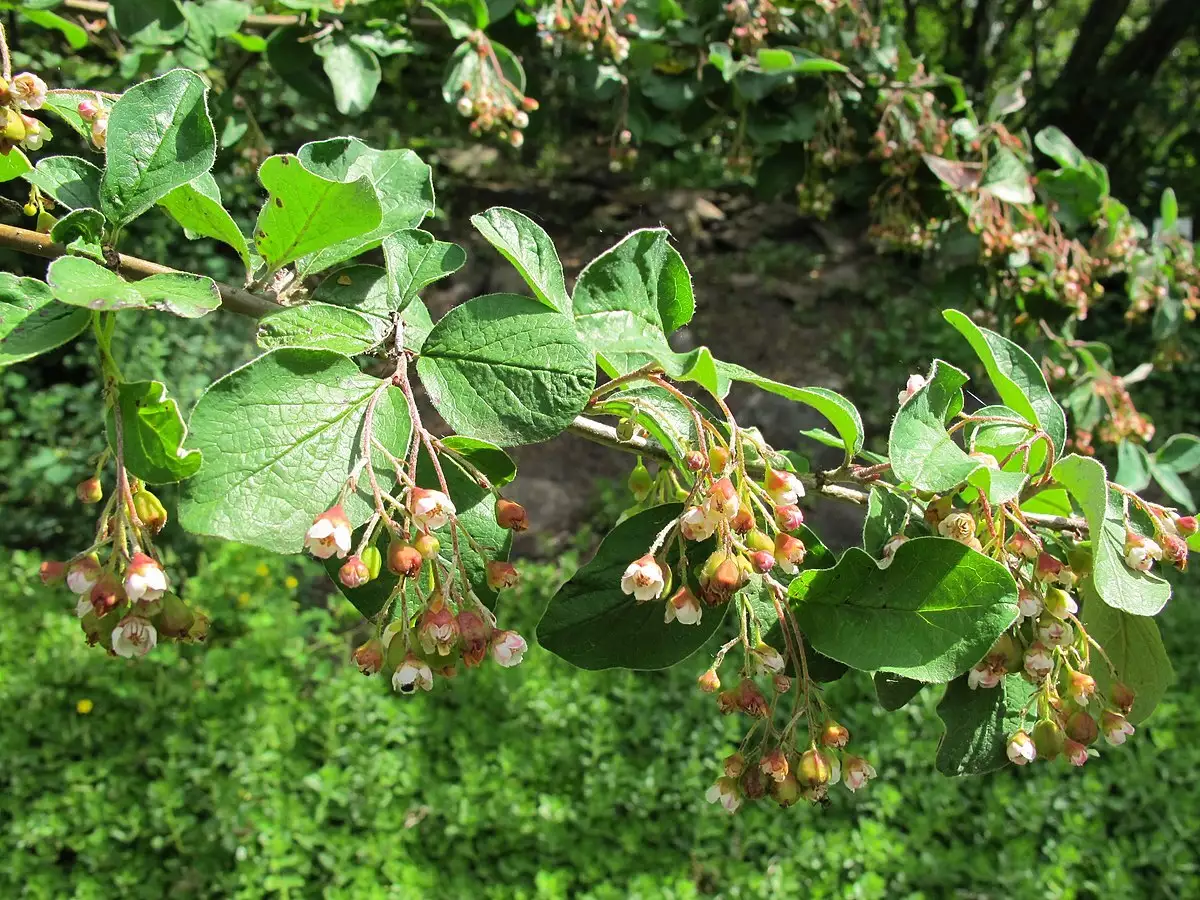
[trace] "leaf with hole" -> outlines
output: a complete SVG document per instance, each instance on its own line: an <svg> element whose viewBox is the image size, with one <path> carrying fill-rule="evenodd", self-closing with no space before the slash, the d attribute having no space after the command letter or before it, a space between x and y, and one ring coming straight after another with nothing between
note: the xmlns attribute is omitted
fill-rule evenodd
<svg viewBox="0 0 1200 900"><path fill-rule="evenodd" d="M220 307L220 295L215 283L207 277L183 273L158 274L133 283L125 281L120 275L89 259L81 257L61 257L50 263L47 279L56 299L70 305L98 311L116 311L126 309L151 309L169 313L184 318L199 318Z"/></svg>
<svg viewBox="0 0 1200 900"><path fill-rule="evenodd" d="M119 415L125 466L131 474L151 484L174 483L190 477L201 467L202 455L199 451L184 448L187 430L176 401L168 396L165 385L156 381L118 383L115 407L110 407L105 414L109 447L117 448L117 419Z"/></svg>

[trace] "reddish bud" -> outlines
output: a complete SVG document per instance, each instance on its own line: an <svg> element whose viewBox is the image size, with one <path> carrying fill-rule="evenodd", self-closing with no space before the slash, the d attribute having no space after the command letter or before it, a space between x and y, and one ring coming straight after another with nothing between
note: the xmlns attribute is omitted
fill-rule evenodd
<svg viewBox="0 0 1200 900"><path fill-rule="evenodd" d="M735 752L724 760L723 766L725 775L731 778L737 778L744 772L746 760L741 752Z"/></svg>
<svg viewBox="0 0 1200 900"><path fill-rule="evenodd" d="M770 711L769 704L759 688L753 681L747 678L742 680L737 689L737 698L738 708L753 718L764 718L768 716Z"/></svg>
<svg viewBox="0 0 1200 900"><path fill-rule="evenodd" d="M1135 699L1135 692L1122 682L1114 682L1110 689L1110 699L1112 703L1126 715L1130 713L1134 705Z"/></svg>
<svg viewBox="0 0 1200 900"><path fill-rule="evenodd" d="M773 686L776 692L780 694L785 694L791 689L793 682L789 676L782 674L775 674L772 679Z"/></svg>
<svg viewBox="0 0 1200 900"><path fill-rule="evenodd" d="M54 561L48 560L41 563L39 569L39 573L41 580L44 585L55 585L64 581L66 574L66 564L60 561Z"/></svg>
<svg viewBox="0 0 1200 900"><path fill-rule="evenodd" d="M1161 537L1162 554L1163 560L1173 565L1180 571L1185 571L1187 567L1189 549L1185 540L1175 535L1165 534Z"/></svg>
<svg viewBox="0 0 1200 900"><path fill-rule="evenodd" d="M721 683L718 675L715 669L710 668L703 673L697 680L698 688L705 693L715 693L720 689Z"/></svg>
<svg viewBox="0 0 1200 900"><path fill-rule="evenodd" d="M91 505L99 502L103 497L103 489L100 481L98 477L93 476L80 482L76 488L77 498L81 503Z"/></svg>
<svg viewBox="0 0 1200 900"><path fill-rule="evenodd" d="M775 567L776 561L773 555L767 551L755 551L750 558L755 571L761 574L769 572Z"/></svg>
<svg viewBox="0 0 1200 900"><path fill-rule="evenodd" d="M388 568L392 573L402 577L416 577L420 571L424 561L420 552L413 546L405 542L393 539L389 546L387 557Z"/></svg>
<svg viewBox="0 0 1200 900"><path fill-rule="evenodd" d="M104 574L92 588L89 597L94 612L97 617L102 617L119 605L125 602L124 590L119 580L110 574Z"/></svg>
<svg viewBox="0 0 1200 900"><path fill-rule="evenodd" d="M776 782L782 782L788 774L790 769L788 760L782 748L776 748L765 753L760 761L759 767L763 774Z"/></svg>
<svg viewBox="0 0 1200 900"><path fill-rule="evenodd" d="M510 562L497 560L489 561L486 567L486 582L491 589L496 591L513 587L519 582L519 573Z"/></svg>
<svg viewBox="0 0 1200 900"><path fill-rule="evenodd" d="M366 564L360 556L354 554L341 567L339 571L339 580L346 587L351 589L359 587L369 582L371 578L370 572Z"/></svg>
<svg viewBox="0 0 1200 900"><path fill-rule="evenodd" d="M1065 731L1068 737L1077 742L1086 746L1094 743L1099 734L1099 727L1094 718L1084 710L1078 710L1067 719Z"/></svg>
<svg viewBox="0 0 1200 900"><path fill-rule="evenodd" d="M699 471L704 468L706 461L705 457L699 450L689 451L685 456L684 462L687 469L694 472Z"/></svg>
<svg viewBox="0 0 1200 900"><path fill-rule="evenodd" d="M524 532L528 527L528 519L524 507L513 501L500 497L496 502L495 511L498 524L503 528L517 532Z"/></svg>
<svg viewBox="0 0 1200 900"><path fill-rule="evenodd" d="M1175 526L1179 533L1185 537L1195 534L1200 528L1195 516L1190 515L1179 517L1175 519Z"/></svg>
<svg viewBox="0 0 1200 900"><path fill-rule="evenodd" d="M805 545L798 539L782 532L776 536L774 551L775 558L783 570L789 574L795 574L799 566L803 563L806 553Z"/></svg>
<svg viewBox="0 0 1200 900"><path fill-rule="evenodd" d="M733 530L740 534L745 534L754 528L754 519L753 515L748 508L742 507L730 521L730 525Z"/></svg>
<svg viewBox="0 0 1200 900"><path fill-rule="evenodd" d="M494 629L479 614L472 610L464 610L458 614L457 619L459 633L463 644L462 657L464 664L469 668L479 665L487 655Z"/></svg>
<svg viewBox="0 0 1200 900"><path fill-rule="evenodd" d="M735 689L720 692L717 697L717 703L718 711L723 715L729 715L739 708L739 692Z"/></svg>
<svg viewBox="0 0 1200 900"><path fill-rule="evenodd" d="M850 734L847 728L836 721L831 720L826 722L822 730L821 737L821 741L824 746L831 748L844 748L849 742L850 738Z"/></svg>
<svg viewBox="0 0 1200 900"><path fill-rule="evenodd" d="M360 646L354 651L353 660L363 675L372 675L377 673L381 670L383 663L383 647L378 639L372 638Z"/></svg>
<svg viewBox="0 0 1200 900"><path fill-rule="evenodd" d="M791 505L777 506L774 511L775 519L776 523L780 529L786 532L794 531L800 528L804 521L804 516L802 510L797 506L793 504Z"/></svg>
<svg viewBox="0 0 1200 900"><path fill-rule="evenodd" d="M1035 571L1035 577L1041 582L1055 582L1060 581L1065 568L1062 562L1056 559L1046 552L1041 552L1038 556Z"/></svg>
<svg viewBox="0 0 1200 900"><path fill-rule="evenodd" d="M1030 561L1036 560L1040 552L1040 548L1032 539L1022 532L1018 531L1013 536L1007 544L1007 549L1013 554Z"/></svg>

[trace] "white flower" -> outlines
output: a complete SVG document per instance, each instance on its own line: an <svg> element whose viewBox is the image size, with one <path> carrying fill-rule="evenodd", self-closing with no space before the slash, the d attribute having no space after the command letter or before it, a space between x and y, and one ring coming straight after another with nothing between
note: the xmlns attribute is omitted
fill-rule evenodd
<svg viewBox="0 0 1200 900"><path fill-rule="evenodd" d="M1148 572L1155 561L1162 560L1162 548L1155 541L1131 534L1126 544L1125 555L1126 564L1132 569L1143 572Z"/></svg>
<svg viewBox="0 0 1200 900"><path fill-rule="evenodd" d="M1134 726L1121 714L1106 710L1101 717L1101 725L1105 739L1110 745L1117 746L1124 744L1128 736L1133 734L1135 730Z"/></svg>
<svg viewBox="0 0 1200 900"><path fill-rule="evenodd" d="M113 630L111 642L113 651L120 656L128 658L136 656L143 656L157 644L157 632L153 625L146 619L137 616L129 615L122 619Z"/></svg>
<svg viewBox="0 0 1200 900"><path fill-rule="evenodd" d="M1034 761L1038 755L1035 746L1029 735L1023 731L1017 731L1010 739L1007 745L1007 755L1009 760L1017 765L1022 766Z"/></svg>
<svg viewBox="0 0 1200 900"><path fill-rule="evenodd" d="M503 667L512 667L519 664L528 648L525 640L517 633L513 631L499 631L493 635L491 642L491 653L493 660Z"/></svg>
<svg viewBox="0 0 1200 900"><path fill-rule="evenodd" d="M706 506L689 507L681 516L679 522L680 532L687 541L702 541L708 539L715 531L720 520L719 516Z"/></svg>
<svg viewBox="0 0 1200 900"><path fill-rule="evenodd" d="M786 506L795 505L805 494L804 484L793 473L783 470L768 469L765 481L766 489L774 502L778 506Z"/></svg>
<svg viewBox="0 0 1200 900"><path fill-rule="evenodd" d="M403 694L412 694L418 689L427 691L431 690L433 683L432 671L426 662L410 652L395 671L392 678L392 686L394 690Z"/></svg>
<svg viewBox="0 0 1200 900"><path fill-rule="evenodd" d="M152 601L161 598L167 589L167 578L162 568L155 560L143 553L137 553L132 559L124 581L124 589L130 601L137 602L141 600Z"/></svg>
<svg viewBox="0 0 1200 900"><path fill-rule="evenodd" d="M713 514L728 521L732 521L737 515L740 509L740 500L732 481L726 476L712 483L706 505Z"/></svg>
<svg viewBox="0 0 1200 900"><path fill-rule="evenodd" d="M846 786L850 791L855 792L866 785L869 780L876 777L876 770L864 759L854 756L847 756L845 763L844 781Z"/></svg>
<svg viewBox="0 0 1200 900"><path fill-rule="evenodd" d="M913 374L908 377L905 389L898 393L898 400L901 405L905 403L918 391L928 383L926 378L919 374Z"/></svg>
<svg viewBox="0 0 1200 900"><path fill-rule="evenodd" d="M706 799L711 803L718 803L728 812L732 814L740 807L742 801L737 781L729 777L721 777L706 791Z"/></svg>
<svg viewBox="0 0 1200 900"><path fill-rule="evenodd" d="M1055 620L1039 626L1038 635L1042 642L1051 647L1070 645L1074 638L1073 627L1068 623Z"/></svg>
<svg viewBox="0 0 1200 900"><path fill-rule="evenodd" d="M1052 672L1054 665L1052 656L1046 646L1039 641L1035 641L1026 652L1024 658L1024 669L1034 680L1039 681L1044 679Z"/></svg>
<svg viewBox="0 0 1200 900"><path fill-rule="evenodd" d="M1032 618L1040 615L1043 606L1040 598L1032 591L1026 588L1022 588L1019 592L1018 607L1021 618Z"/></svg>
<svg viewBox="0 0 1200 900"><path fill-rule="evenodd" d="M339 503L318 516L308 530L305 537L305 547L318 559L327 559L336 554L338 558L345 558L351 547L351 527L342 507Z"/></svg>
<svg viewBox="0 0 1200 900"><path fill-rule="evenodd" d="M431 531L444 527L456 513L455 506L447 495L439 491L414 488L409 493L409 510L415 522L424 529Z"/></svg>
<svg viewBox="0 0 1200 900"><path fill-rule="evenodd" d="M999 685L1001 678L1001 673L997 672L986 660L976 665L968 674L968 687L973 690L981 687L989 689Z"/></svg>
<svg viewBox="0 0 1200 900"><path fill-rule="evenodd" d="M77 601L75 612L78 618L83 618L89 613L93 611L93 606L88 596L80 596Z"/></svg>
<svg viewBox="0 0 1200 900"><path fill-rule="evenodd" d="M41 109L46 99L48 90L46 83L39 77L29 72L23 72L14 77L11 84L11 91L19 106L24 109L33 110Z"/></svg>
<svg viewBox="0 0 1200 900"><path fill-rule="evenodd" d="M676 620L683 625L697 625L702 619L702 607L691 591L685 587L680 589L676 594L667 601L664 620L667 624Z"/></svg>
<svg viewBox="0 0 1200 900"><path fill-rule="evenodd" d="M84 594L90 592L100 578L101 570L99 564L93 557L87 556L74 561L67 567L66 582L70 591L75 594Z"/></svg>
<svg viewBox="0 0 1200 900"><path fill-rule="evenodd" d="M632 594L639 603L658 598L666 588L662 569L652 555L648 554L629 564L622 577L621 588L626 595Z"/></svg>

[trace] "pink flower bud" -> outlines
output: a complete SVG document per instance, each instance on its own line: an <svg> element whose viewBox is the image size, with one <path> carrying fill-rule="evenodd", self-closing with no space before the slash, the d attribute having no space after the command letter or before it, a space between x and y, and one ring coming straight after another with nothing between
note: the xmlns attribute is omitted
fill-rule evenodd
<svg viewBox="0 0 1200 900"><path fill-rule="evenodd" d="M684 459L685 467L689 470L695 472L703 469L707 462L704 454L697 450L687 452Z"/></svg>
<svg viewBox="0 0 1200 900"><path fill-rule="evenodd" d="M1124 744L1128 736L1133 734L1135 730L1133 725L1129 722L1123 714L1110 710L1105 710L1101 716L1100 727L1105 739L1110 745L1117 746Z"/></svg>
<svg viewBox="0 0 1200 900"><path fill-rule="evenodd" d="M104 573L92 588L89 597L94 613L98 617L102 617L118 606L124 604L126 600L123 589L119 581L112 574Z"/></svg>
<svg viewBox="0 0 1200 900"><path fill-rule="evenodd" d="M685 540L696 542L707 540L715 531L721 519L706 506L688 507L679 518L679 530Z"/></svg>
<svg viewBox="0 0 1200 900"><path fill-rule="evenodd" d="M360 587L371 580L371 574L369 568L359 555L354 555L349 558L339 570L339 580L346 587L351 589Z"/></svg>
<svg viewBox="0 0 1200 900"><path fill-rule="evenodd" d="M499 631L493 635L491 643L491 653L493 660L503 667L512 667L518 665L522 660L524 654L527 650L527 643L520 635L513 631Z"/></svg>
<svg viewBox="0 0 1200 900"><path fill-rule="evenodd" d="M1179 517L1175 519L1175 525L1180 535L1187 537L1196 533L1200 529L1200 525L1195 516L1189 515Z"/></svg>
<svg viewBox="0 0 1200 900"><path fill-rule="evenodd" d="M320 559L328 559L336 554L338 558L345 558L351 547L351 525L341 504L337 504L316 517L305 536L305 547L314 556Z"/></svg>
<svg viewBox="0 0 1200 900"><path fill-rule="evenodd" d="M487 654L494 629L476 612L472 610L462 610L456 618L463 647L462 652L462 658L465 665L469 668L478 666Z"/></svg>
<svg viewBox="0 0 1200 900"><path fill-rule="evenodd" d="M447 656L458 640L459 633L457 620L445 602L444 596L439 592L435 592L419 621L417 632L419 640L426 654L436 653L440 656Z"/></svg>
<svg viewBox="0 0 1200 900"><path fill-rule="evenodd" d="M705 693L715 693L720 690L721 684L719 677L715 669L710 668L703 673L697 680L698 688Z"/></svg>
<svg viewBox="0 0 1200 900"><path fill-rule="evenodd" d="M1131 712L1135 701L1135 692L1122 682L1114 682L1110 689L1110 700L1120 711L1127 715Z"/></svg>
<svg viewBox="0 0 1200 900"><path fill-rule="evenodd" d="M44 585L55 585L63 582L66 576L66 564L60 561L54 561L48 560L42 562L39 567L39 575L41 580Z"/></svg>
<svg viewBox="0 0 1200 900"><path fill-rule="evenodd" d="M911 374L908 379L905 388L898 395L898 400L901 405L905 404L911 397L928 383L926 378L919 374Z"/></svg>
<svg viewBox="0 0 1200 900"><path fill-rule="evenodd" d="M1041 551L1037 544L1023 532L1017 531L1009 541L1006 548L1015 555L1030 561L1036 560Z"/></svg>
<svg viewBox="0 0 1200 900"><path fill-rule="evenodd" d="M1048 648L1040 641L1034 641L1024 655L1024 668L1027 674L1036 681L1040 681L1049 676L1053 670L1054 666L1053 656Z"/></svg>
<svg viewBox="0 0 1200 900"><path fill-rule="evenodd" d="M379 640L372 638L360 646L354 651L353 660L364 675L372 675L378 673L382 667L384 658L383 648Z"/></svg>
<svg viewBox="0 0 1200 900"><path fill-rule="evenodd" d="M94 476L80 482L76 488L76 494L79 501L84 504L91 505L99 502L103 497L103 489L99 478Z"/></svg>
<svg viewBox="0 0 1200 900"><path fill-rule="evenodd" d="M1024 730L1015 733L1009 740L1007 746L1007 755L1009 760L1016 765L1022 766L1034 761L1037 757L1037 751L1032 739Z"/></svg>
<svg viewBox="0 0 1200 900"><path fill-rule="evenodd" d="M780 748L776 748L764 754L760 762L759 767L763 774L777 782L783 781L789 773L789 765L785 752Z"/></svg>
<svg viewBox="0 0 1200 900"><path fill-rule="evenodd" d="M510 562L497 560L489 561L486 567L486 582L491 589L496 591L514 587L519 581L519 573Z"/></svg>
<svg viewBox="0 0 1200 900"><path fill-rule="evenodd" d="M1038 554L1035 570L1035 578L1044 583L1050 583L1061 582L1066 568L1061 562L1044 551Z"/></svg>
<svg viewBox="0 0 1200 900"><path fill-rule="evenodd" d="M742 507L730 521L730 526L737 534L745 534L754 528L755 521L753 515L749 509Z"/></svg>
<svg viewBox="0 0 1200 900"><path fill-rule="evenodd" d="M1127 533L1125 548L1125 561L1127 566L1135 571L1149 572L1154 562L1163 559L1163 549L1159 544L1152 540L1131 531Z"/></svg>
<svg viewBox="0 0 1200 900"><path fill-rule="evenodd" d="M777 506L793 506L805 495L805 489L800 479L790 472L768 468L765 477L764 484L768 493Z"/></svg>
<svg viewBox="0 0 1200 900"><path fill-rule="evenodd" d="M800 528L804 521L804 516L802 511L797 505L783 505L775 507L774 514L776 523L780 529L786 532L791 532Z"/></svg>
<svg viewBox="0 0 1200 900"><path fill-rule="evenodd" d="M1082 766L1088 761L1089 755L1087 746L1067 738L1064 743L1064 753L1071 764L1077 767Z"/></svg>
<svg viewBox="0 0 1200 900"><path fill-rule="evenodd" d="M1033 618L1038 616L1042 612L1043 606L1041 599L1033 592L1026 588L1022 587L1019 591L1018 598L1018 606L1019 612L1022 618Z"/></svg>
<svg viewBox="0 0 1200 900"><path fill-rule="evenodd" d="M100 108L92 99L85 99L78 104L77 109L81 117L86 121L91 121L100 112Z"/></svg>
<svg viewBox="0 0 1200 900"><path fill-rule="evenodd" d="M782 532L776 536L774 554L777 563L783 571L789 574L795 574L805 558L806 552L805 545L798 539Z"/></svg>
<svg viewBox="0 0 1200 900"><path fill-rule="evenodd" d="M1077 671L1071 671L1069 678L1069 692L1072 700L1079 705L1086 707L1095 695L1097 686L1094 678L1089 674Z"/></svg>
<svg viewBox="0 0 1200 900"><path fill-rule="evenodd" d="M66 582L69 590L76 595L89 593L99 580L102 572L98 559L95 554L90 554L73 561L66 566Z"/></svg>
<svg viewBox="0 0 1200 900"><path fill-rule="evenodd" d="M503 498L499 498L496 503L495 511L498 524L503 528L517 532L524 532L528 527L528 520L526 510L519 503Z"/></svg>
<svg viewBox="0 0 1200 900"><path fill-rule="evenodd" d="M124 580L124 590L129 600L133 602L157 600L162 597L167 588L167 579L164 571L156 561L144 553L137 553L132 558Z"/></svg>
<svg viewBox="0 0 1200 900"><path fill-rule="evenodd" d="M1165 534L1161 538L1162 548L1162 558L1180 571L1186 571L1187 566L1189 549L1185 540L1175 535Z"/></svg>
<svg viewBox="0 0 1200 900"><path fill-rule="evenodd" d="M750 558L755 571L764 574L771 571L775 566L776 562L774 556L769 551L757 551L752 553Z"/></svg>

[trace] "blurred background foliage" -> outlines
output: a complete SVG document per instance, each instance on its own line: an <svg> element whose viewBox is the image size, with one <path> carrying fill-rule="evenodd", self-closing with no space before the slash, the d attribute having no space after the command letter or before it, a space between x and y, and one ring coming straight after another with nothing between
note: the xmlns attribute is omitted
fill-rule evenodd
<svg viewBox="0 0 1200 900"><path fill-rule="evenodd" d="M391 0L357 3L331 19L331 3L119 0L107 15L92 2L3 3L17 69L30 68L55 85L119 91L132 79L181 64L206 73L223 148L215 172L226 204L247 227L261 200L256 163L311 139L349 132L378 147L412 147L436 167L442 239L462 240L470 213L504 202L548 224L571 274L623 230L669 221L698 282L696 337L727 355L770 354L775 378L834 386L855 400L879 442L907 373L959 352L938 311L953 305L1026 341L1053 366L1067 363L1040 327L1111 346L1114 375L1155 363L1129 390L1160 436L1200 429L1191 245L1182 239L1200 191L1200 5L1193 0L828 0L795 4L796 29L763 38L847 64L860 86L837 75L787 76L754 96L755 72L726 79L711 60L715 43L730 47L730 65L757 58L723 3L628 0L639 24L620 27L629 47L588 53L538 11L557 7L579 16L596 5L488 2L486 40L509 49L525 70L525 95L539 100L518 149L492 131L473 137L446 64L462 41L427 7ZM208 646L167 648L132 667L84 650L65 602L36 583L37 561L86 539L91 527L71 497L103 439L89 349L81 344L0 373L0 702L8 712L0 737L0 895L19 897L763 897L802 892L814 897L1187 897L1200 895L1195 846L1200 800L1190 770L1199 743L1195 587L1184 577L1162 624L1180 679L1141 739L1076 773L1049 767L953 782L933 772L936 692L885 718L865 681L837 682L830 689L881 781L825 810L749 808L732 821L704 803L701 791L734 736L694 688L691 668L653 674L578 672L536 649L518 670L481 670L419 702L404 702L345 663L359 624L310 567L164 531L169 553L194 574L184 592L215 619ZM1011 138L1024 171L1050 164L1034 153L1033 134L1053 125L1105 168L1108 191L1146 225L1138 240L1150 268L1099 273L1085 319L1052 277L1027 290L1030 263L984 256L964 198L929 171L921 152L972 165L981 158L965 118L996 148ZM165 380L186 408L212 379L254 355L252 323L226 315L190 322L138 316L129 376ZM137 222L128 250L180 268L237 281L237 261L211 241L189 242L166 216ZM354 33L379 65L379 84L353 109L330 91L329 64L305 46L330 23L329 46ZM307 17L282 33L244 24L226 35L163 27L192 7ZM528 583L506 611L526 633L576 556L524 567ZM446 292L441 306L502 286L476 262ZM613 517L618 490L572 524L566 543L590 551L589 522ZM1155 239L1165 187L1178 199L1177 245ZM892 91L904 112L879 142L880 98ZM59 126L49 151L88 155L84 142ZM1096 203L1071 238L1091 243L1104 225ZM1053 231L1040 171L1032 221ZM43 262L4 255L3 269L42 276ZM548 474L579 493L578 471L566 464ZM1115 469L1118 442L1097 438L1094 451ZM764 422L786 441L805 423ZM42 28L34 14L50 11L70 27ZM453 19L479 0L438 7ZM23 204L22 188L10 182L1 193Z"/></svg>

